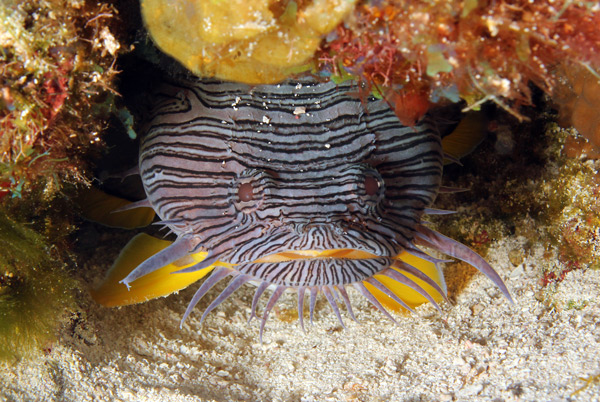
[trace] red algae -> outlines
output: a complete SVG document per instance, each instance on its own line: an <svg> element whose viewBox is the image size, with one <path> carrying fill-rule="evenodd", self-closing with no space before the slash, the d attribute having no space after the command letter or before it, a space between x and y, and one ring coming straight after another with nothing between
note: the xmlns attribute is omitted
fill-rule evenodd
<svg viewBox="0 0 600 402"><path fill-rule="evenodd" d="M485 101L493 101L520 119L524 118L519 111L520 106L531 102L530 82L550 93L559 78L553 67L564 59L576 63L586 63L593 68L600 67L600 5L595 2L571 1L500 1L491 3L470 1L410 1L388 0L364 4L358 8L351 20L337 28L335 35L330 35L316 56L321 69L337 74L343 69L361 78L369 85L381 87L388 91L406 91L410 93L427 94L430 101L465 99L472 109Z"/></svg>

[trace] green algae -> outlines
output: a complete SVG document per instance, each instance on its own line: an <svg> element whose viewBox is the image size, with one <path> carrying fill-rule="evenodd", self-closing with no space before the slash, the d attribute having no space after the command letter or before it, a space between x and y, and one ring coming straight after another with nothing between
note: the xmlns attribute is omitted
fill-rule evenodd
<svg viewBox="0 0 600 402"><path fill-rule="evenodd" d="M0 361L29 356L36 353L53 339L55 330L63 314L73 305L73 289L76 283L65 274L64 264L58 256L57 250L41 235L23 223L19 223L9 217L4 210L0 211Z"/></svg>

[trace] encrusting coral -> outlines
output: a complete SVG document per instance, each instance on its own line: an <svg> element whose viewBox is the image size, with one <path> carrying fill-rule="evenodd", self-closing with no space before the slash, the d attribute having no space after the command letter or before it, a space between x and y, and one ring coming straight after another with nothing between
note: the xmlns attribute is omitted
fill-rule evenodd
<svg viewBox="0 0 600 402"><path fill-rule="evenodd" d="M294 68L309 61L319 46L323 36L335 28L353 9L356 0L324 0L300 1L262 0L258 1L234 0L222 2L191 0L166 1L162 0L142 0L141 4L144 21L158 47L166 53L174 57L195 74L251 83L273 83L281 81L293 72Z"/></svg>

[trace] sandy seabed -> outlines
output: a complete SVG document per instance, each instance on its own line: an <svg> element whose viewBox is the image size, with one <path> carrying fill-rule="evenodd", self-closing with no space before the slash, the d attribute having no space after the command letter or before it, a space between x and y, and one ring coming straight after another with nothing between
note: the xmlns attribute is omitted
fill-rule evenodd
<svg viewBox="0 0 600 402"><path fill-rule="evenodd" d="M360 401L600 401L600 380L573 396L585 383L581 378L600 374L600 271L582 270L567 273L564 281L549 287L541 287L540 280L543 264L548 264L540 247L516 267L507 260L508 251L523 246L519 237L496 241L487 257L505 280L516 302L512 306L494 285L478 272L471 277L467 286L449 303L442 303L442 315L430 305L419 306L414 314L397 314L397 325L388 320L353 289L349 291L359 323L352 322L343 311L347 329L343 330L323 297L317 305L314 324L305 335L293 317L296 302L294 294L285 295L268 322L262 345L258 338L258 321L247 324L253 292L251 285L242 288L199 325L199 318L210 299L203 300L181 330L178 324L197 286L192 286L178 294L143 304L115 309L103 308L84 295L81 313L64 325L58 341L42 357L0 366L0 401ZM96 268L105 271L121 245L98 247L91 261L106 261Z"/></svg>

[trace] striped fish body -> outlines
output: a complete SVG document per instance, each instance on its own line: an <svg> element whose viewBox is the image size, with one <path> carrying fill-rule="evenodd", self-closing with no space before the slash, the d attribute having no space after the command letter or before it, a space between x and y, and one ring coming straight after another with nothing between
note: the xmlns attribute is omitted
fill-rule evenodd
<svg viewBox="0 0 600 402"><path fill-rule="evenodd" d="M426 118L416 127L404 127L385 102L372 98L363 101L351 94L359 92L356 84L350 81L338 84L304 79L280 84L251 87L240 84L178 78L155 91L140 151L139 169L148 199L135 204L140 207L150 205L178 237L172 244L143 261L120 282L129 287L137 279L170 266L181 258L199 251L207 251L205 259L175 272L212 272L195 293L183 317L182 322L216 283L230 276L230 282L206 308L200 320L248 281L257 285L251 308L253 318L262 294L269 288L273 290L264 308L260 326L260 339L269 314L285 290L292 289L297 292L299 319L302 328L305 295L310 294L309 309L312 320L318 294L323 293L343 327L338 302L343 302L350 316L354 318L346 286L351 285L387 317L394 320L382 304L392 308L411 308L405 298L407 289L417 293L441 311L431 291L446 298L446 287L438 260L420 251L416 246L426 246L469 263L489 277L510 301L510 294L497 272L480 256L465 246L421 224L422 213L441 213L429 208L439 190L444 156L434 122ZM433 271L424 269L424 263L433 263Z"/></svg>
<svg viewBox="0 0 600 402"><path fill-rule="evenodd" d="M206 250L221 261L238 264L237 271L274 284L289 286L339 285L359 281L389 267L394 256L411 246L424 209L432 204L440 185L443 156L439 135L426 120L415 127L404 127L384 101L371 98L362 101L351 94L359 92L354 81L321 83L310 79L253 87L241 84L191 79L181 79L162 87L157 92L140 150L140 172L150 204L170 228L193 247L191 251ZM253 263L259 258L276 253L300 250L325 250L351 249L372 253L374 258L357 260L310 258L277 263Z"/></svg>

